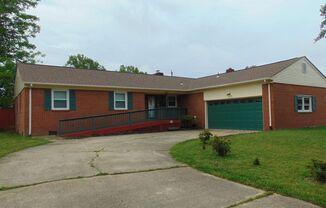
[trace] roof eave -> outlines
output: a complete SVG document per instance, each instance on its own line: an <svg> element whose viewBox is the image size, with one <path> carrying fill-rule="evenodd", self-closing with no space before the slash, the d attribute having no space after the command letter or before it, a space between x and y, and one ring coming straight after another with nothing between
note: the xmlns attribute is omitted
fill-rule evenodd
<svg viewBox="0 0 326 208"><path fill-rule="evenodd" d="M118 89L127 89L140 90L161 91L182 92L189 92L206 90L211 89L228 86L243 84L257 82L261 81L264 82L272 82L272 81L271 77L265 77L263 78L249 80L238 82L229 83L220 85L213 85L205 87L198 88L182 89L173 89L161 88L157 89L153 88L137 87L115 86L92 85L71 84L56 83L52 83L32 82L24 82L25 85L33 84L34 85L58 86L62 86L62 87L66 86L73 87L82 87L97 88Z"/></svg>
<svg viewBox="0 0 326 208"><path fill-rule="evenodd" d="M205 90L212 89L220 87L222 87L236 85L250 83L262 81L265 82L272 82L272 81L271 77L265 77L263 78L256 79L250 80L249 80L238 82L229 83L220 85L214 85L200 88L196 88L189 90L192 91Z"/></svg>
<svg viewBox="0 0 326 208"><path fill-rule="evenodd" d="M24 82L25 86L26 84L28 85L30 84L37 85L54 86L58 86L62 87L66 86L71 87L81 87L98 88L117 89L128 89L141 90L160 91L166 91L181 92L185 92L190 90L184 89L176 89L158 88L153 88L139 87L135 87L117 86L112 86L96 85L92 85L74 84L54 83L33 82Z"/></svg>

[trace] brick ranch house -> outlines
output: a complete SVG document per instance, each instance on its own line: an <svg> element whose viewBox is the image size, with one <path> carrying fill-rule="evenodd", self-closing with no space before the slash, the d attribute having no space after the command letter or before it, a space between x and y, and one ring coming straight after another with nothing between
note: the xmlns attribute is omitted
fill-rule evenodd
<svg viewBox="0 0 326 208"><path fill-rule="evenodd" d="M57 66L39 65L18 63L15 87L15 99L16 131L23 135L45 135L58 131L59 120L64 119L158 108L168 108L182 107L187 109L187 114L194 115L197 126L201 128L220 129L244 129L265 130L326 125L326 78L305 56L235 71L231 69L224 73L198 78L191 78L157 75L149 75L78 69Z"/></svg>

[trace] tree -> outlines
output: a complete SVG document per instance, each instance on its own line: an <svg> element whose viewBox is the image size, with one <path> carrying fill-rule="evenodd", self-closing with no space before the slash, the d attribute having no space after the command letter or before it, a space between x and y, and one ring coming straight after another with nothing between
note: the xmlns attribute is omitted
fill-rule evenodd
<svg viewBox="0 0 326 208"><path fill-rule="evenodd" d="M2 107L6 108L11 107L13 106L14 86L15 75L16 63L8 59L8 61L5 61L1 63L0 68L0 108Z"/></svg>
<svg viewBox="0 0 326 208"><path fill-rule="evenodd" d="M320 16L322 16L323 20L321 23L320 28L321 31L320 32L318 36L315 40L315 42L316 42L322 39L322 38L326 38L325 35L326 37L326 4L322 6L321 7L320 12L321 12Z"/></svg>
<svg viewBox="0 0 326 208"><path fill-rule="evenodd" d="M65 65L66 66L83 69L101 70L105 70L105 67L101 65L96 61L82 54L76 54L78 55L73 55L69 56L69 58Z"/></svg>
<svg viewBox="0 0 326 208"><path fill-rule="evenodd" d="M146 72L140 71L137 67L131 66L127 66L121 65L119 71L120 72L126 72L140 74L146 74Z"/></svg>
<svg viewBox="0 0 326 208"><path fill-rule="evenodd" d="M39 31L40 31L40 27L37 23L38 17L25 13L26 10L33 8L38 4L39 0L1 0L0 15L0 53L1 61L4 61L4 59L11 59L16 61L27 62L35 62L35 59L42 54L38 51L36 51L36 46L29 41L30 38L34 38Z"/></svg>
<svg viewBox="0 0 326 208"><path fill-rule="evenodd" d="M26 13L30 8L34 8L38 4L39 0L0 0L0 72L0 108L13 107L14 85L16 70L16 61L22 62L35 63L37 58L43 54L36 50L36 46L30 42L30 38L34 38L41 29L37 23L39 19L35 16Z"/></svg>

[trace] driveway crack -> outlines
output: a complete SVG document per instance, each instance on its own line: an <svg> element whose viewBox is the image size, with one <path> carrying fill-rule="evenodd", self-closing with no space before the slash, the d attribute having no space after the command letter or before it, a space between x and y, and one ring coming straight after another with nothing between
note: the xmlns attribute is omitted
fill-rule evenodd
<svg viewBox="0 0 326 208"><path fill-rule="evenodd" d="M252 197L245 199L234 204L230 205L224 208L234 208L247 203L263 198L267 197L273 194L273 192L265 192L258 194Z"/></svg>
<svg viewBox="0 0 326 208"><path fill-rule="evenodd" d="M97 166L96 168L95 161L98 157L99 159L99 153L105 150L103 149L105 148L100 148L102 149L91 151L95 153L95 156L91 158L91 160L87 163L89 164L91 168L95 169L98 173L98 174L102 174L102 172Z"/></svg>
<svg viewBox="0 0 326 208"><path fill-rule="evenodd" d="M43 181L35 183L22 185L12 186L7 187L3 186L2 188L0 185L0 192L15 189L21 188L34 186L38 185L51 183L63 181L72 180L85 179L98 177L105 176L112 176L119 175L132 174L143 173L157 171L167 170L179 168L186 168L189 166L183 165L178 165L174 166L163 168L148 169L144 170L132 171L118 172L114 172L110 173L100 172L94 175L86 176L80 176L65 178L53 180Z"/></svg>

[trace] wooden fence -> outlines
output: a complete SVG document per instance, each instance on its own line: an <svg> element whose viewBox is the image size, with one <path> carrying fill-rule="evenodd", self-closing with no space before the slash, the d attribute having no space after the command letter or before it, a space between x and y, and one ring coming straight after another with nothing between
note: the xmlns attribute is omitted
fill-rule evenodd
<svg viewBox="0 0 326 208"><path fill-rule="evenodd" d="M0 131L4 131L13 130L15 129L15 109L11 108L9 109L0 109Z"/></svg>

